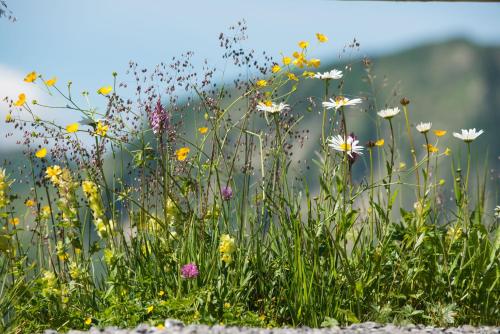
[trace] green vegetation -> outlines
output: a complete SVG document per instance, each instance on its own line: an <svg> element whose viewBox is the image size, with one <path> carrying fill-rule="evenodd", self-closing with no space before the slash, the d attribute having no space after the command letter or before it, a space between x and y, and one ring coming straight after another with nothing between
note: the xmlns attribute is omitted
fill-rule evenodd
<svg viewBox="0 0 500 334"><path fill-rule="evenodd" d="M190 64L191 53L147 72L131 62L132 83L119 84L117 74L113 74L114 84L77 97L68 83L66 87L33 72L25 80L65 99L65 106L52 105L50 100L31 102L22 94L14 100L7 121L16 128L30 128L23 140L29 153L22 175L15 180L6 169L0 169L0 306L2 331L35 332L47 328L64 329L106 325L133 326L143 321L156 325L166 318L178 318L186 322L218 323L260 326L306 325L317 327L368 321L445 325L500 323L500 214L487 207L488 174L474 168L491 127L484 126L486 133L460 131L448 122L438 127L420 121L439 123L438 114L415 113L413 107L431 103L425 97L409 100L398 94L381 94L384 83L373 75L371 62L365 60L358 70L322 73L312 52L328 39L319 34L315 43L300 42L295 55L259 63L254 55L239 50L239 42L245 37L234 30L235 36L221 36L221 44L226 50L225 59L242 68L253 67L252 76L236 80L231 88L214 85L214 71L209 67L198 73ZM84 120L78 123L59 124L37 117L39 108L63 109ZM388 60L403 78L410 76L404 63ZM351 83L362 78L368 93L357 95ZM89 102L98 98L106 100L106 108L102 113ZM443 203L446 182L453 188L452 201ZM23 194L14 191L19 180L31 182ZM463 159L447 147L453 142L462 147ZM477 126L472 116L460 120L465 128ZM127 85L134 85L135 98L127 96ZM414 87L427 86L417 80ZM453 85L466 84L450 79Z"/></svg>

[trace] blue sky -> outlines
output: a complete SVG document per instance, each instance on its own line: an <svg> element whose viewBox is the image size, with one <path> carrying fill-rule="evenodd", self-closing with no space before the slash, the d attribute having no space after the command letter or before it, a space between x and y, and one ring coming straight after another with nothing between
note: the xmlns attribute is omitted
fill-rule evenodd
<svg viewBox="0 0 500 334"><path fill-rule="evenodd" d="M131 58L148 67L191 49L199 59L218 60L221 52L217 42L218 34L242 18L247 21L249 39L244 46L260 51L265 49L270 54L289 53L295 49L297 41L304 39L313 40L315 32L321 32L329 36L330 42L315 51L318 57L335 57L344 46L355 38L361 43L360 55L384 54L430 41L438 41L453 37L466 37L480 44L500 44L500 4L488 3L417 3L310 1L242 1L214 0L210 1L110 0L90 0L80 1L58 0L45 1L35 0L11 0L6 2L19 20L15 24L0 19L0 97L11 96L22 90L38 98L44 93L22 82L22 78L28 72L34 70L47 76L57 75L61 83L72 79L77 91L88 90L92 92L101 86L111 82L111 72L124 73ZM0 117L4 118L6 105L0 103ZM6 131L0 126L0 132Z"/></svg>

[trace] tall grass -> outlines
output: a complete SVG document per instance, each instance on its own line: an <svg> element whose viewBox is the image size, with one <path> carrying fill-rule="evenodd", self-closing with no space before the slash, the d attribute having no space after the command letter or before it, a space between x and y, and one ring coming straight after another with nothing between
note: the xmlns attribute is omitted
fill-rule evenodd
<svg viewBox="0 0 500 334"><path fill-rule="evenodd" d="M473 153L479 149L477 140L463 145L469 152L465 172L452 165L454 157L437 142L433 131L420 133L415 129L407 98L401 101L403 112L385 120L374 114L379 137L366 144L361 155L350 150L356 136L349 131L350 114L358 112L355 106L332 107L328 102L343 103L342 79L314 79L318 62L309 55L312 45L301 44L294 57L255 63L256 55L239 50L241 24L231 36L221 35L220 41L225 50L224 59L243 68L233 90L213 84L216 71L208 66L198 73L190 64L191 53L147 72L131 62L132 83L119 83L114 72L114 85L76 97L70 82L64 86L34 73L26 79L65 101L62 105L19 99L13 102L7 121L25 132L24 142L28 155L25 174L31 181L30 194L13 194L15 182L3 168L0 174L0 306L2 331L29 332L49 328L62 329L109 325L132 326L140 322L159 324L163 318L178 318L188 322L238 324L261 326L302 325L318 327L367 321L434 324L441 326L463 324L500 324L500 236L497 217L485 208L486 181L472 182ZM309 132L300 127L306 107L286 105L306 80L324 80L322 100L307 107L322 114L322 122ZM304 164L297 166L293 158L308 138L316 143L317 158L308 173L320 186L311 188ZM41 108L65 109L84 120L67 126L36 116ZM439 197L444 182L436 178L438 167L453 170L454 205L445 207ZM366 175L356 176L352 168L363 160L369 168ZM342 151L331 148L331 137L338 135L345 142ZM136 94L133 99L119 94L135 81ZM89 101L104 98L108 106L101 112ZM398 158L410 154L413 162L405 167ZM405 208L405 200L416 204Z"/></svg>

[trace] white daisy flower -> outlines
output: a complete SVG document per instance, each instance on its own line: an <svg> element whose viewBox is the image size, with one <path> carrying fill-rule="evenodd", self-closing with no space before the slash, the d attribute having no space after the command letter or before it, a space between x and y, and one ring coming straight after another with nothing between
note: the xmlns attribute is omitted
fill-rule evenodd
<svg viewBox="0 0 500 334"><path fill-rule="evenodd" d="M336 110L340 108L340 107L347 106L355 105L360 103L363 101L359 98L356 98L351 100L347 98L340 96L335 98L335 100L330 98L330 101L328 101L322 102L323 107L328 108L326 109L331 109L335 108Z"/></svg>
<svg viewBox="0 0 500 334"><path fill-rule="evenodd" d="M342 71L335 69L332 70L328 72L320 73L319 72L314 75L314 78L326 80L327 79L340 79L344 76L343 75Z"/></svg>
<svg viewBox="0 0 500 334"><path fill-rule="evenodd" d="M485 132L482 130L480 130L476 132L476 129L474 128L472 129L467 129L469 130L463 129L462 128L461 133L458 133L454 132L453 135L455 137L462 140L467 143L470 142L471 142Z"/></svg>
<svg viewBox="0 0 500 334"><path fill-rule="evenodd" d="M497 205L494 210L494 215L496 218L500 219L500 205Z"/></svg>
<svg viewBox="0 0 500 334"><path fill-rule="evenodd" d="M421 133L426 133L431 129L432 125L432 123L430 122L426 123L422 122L416 126L416 129Z"/></svg>
<svg viewBox="0 0 500 334"><path fill-rule="evenodd" d="M283 111L284 110L289 108L289 105L282 103L277 104L273 103L270 105L266 105L265 103L261 102L257 105L257 110L262 111L269 113L279 113Z"/></svg>
<svg viewBox="0 0 500 334"><path fill-rule="evenodd" d="M338 151L345 152L353 159L353 154L362 154L363 147L358 144L360 140L355 140L352 136L348 136L346 139L340 135L338 135L327 138L327 142L330 147Z"/></svg>
<svg viewBox="0 0 500 334"><path fill-rule="evenodd" d="M396 108L389 108L379 111L377 114L381 117L385 119L390 119L400 113L400 111L399 107L394 107Z"/></svg>

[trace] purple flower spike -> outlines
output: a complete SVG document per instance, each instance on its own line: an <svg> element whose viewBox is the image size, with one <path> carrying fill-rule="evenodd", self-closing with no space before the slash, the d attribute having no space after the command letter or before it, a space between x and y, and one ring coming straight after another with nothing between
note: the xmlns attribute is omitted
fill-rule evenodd
<svg viewBox="0 0 500 334"><path fill-rule="evenodd" d="M230 200L233 196L233 191L231 187L230 186L226 186L221 189L221 191L223 200Z"/></svg>
<svg viewBox="0 0 500 334"><path fill-rule="evenodd" d="M186 279L190 279L195 278L199 275L199 272L197 267L195 263L188 263L181 268L181 276Z"/></svg>
<svg viewBox="0 0 500 334"><path fill-rule="evenodd" d="M164 132L168 128L169 124L170 117L168 112L166 111L161 102L161 98L158 98L158 100L154 109L155 110L151 110L151 107L147 106L146 110L149 116L150 124L154 134L158 134Z"/></svg>

